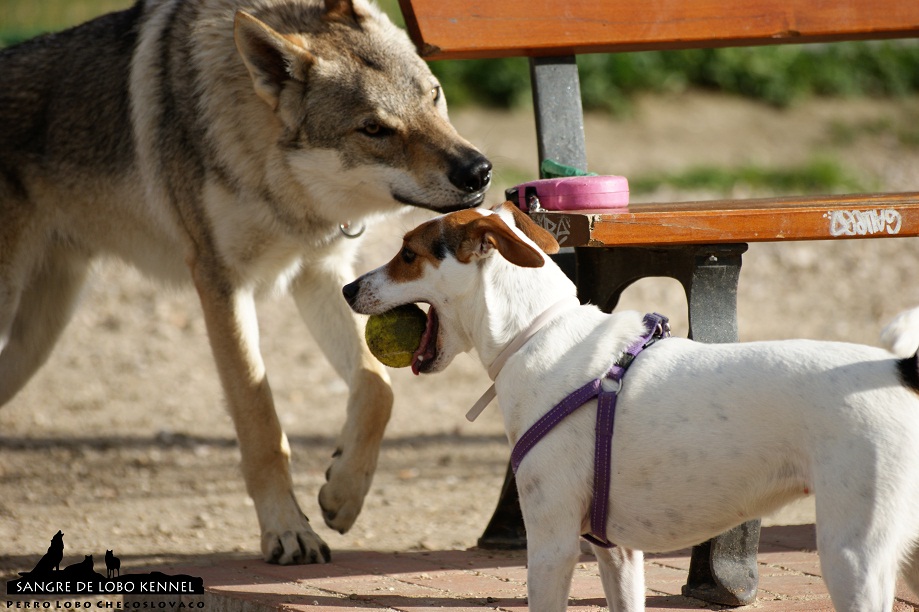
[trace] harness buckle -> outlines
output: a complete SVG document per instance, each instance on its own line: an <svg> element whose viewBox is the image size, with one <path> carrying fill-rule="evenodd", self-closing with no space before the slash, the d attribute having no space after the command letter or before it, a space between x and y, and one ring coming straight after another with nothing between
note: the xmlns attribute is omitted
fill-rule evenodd
<svg viewBox="0 0 919 612"><path fill-rule="evenodd" d="M602 379L600 384L603 392L610 393L617 395L621 392L623 385L622 378L615 378L607 376ZM614 381L616 384L616 389L611 388Z"/></svg>

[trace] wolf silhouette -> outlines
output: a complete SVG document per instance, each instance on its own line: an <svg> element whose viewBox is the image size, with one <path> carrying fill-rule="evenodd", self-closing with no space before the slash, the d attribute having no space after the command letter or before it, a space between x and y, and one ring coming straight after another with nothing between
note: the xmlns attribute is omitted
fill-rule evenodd
<svg viewBox="0 0 919 612"><path fill-rule="evenodd" d="M107 578L113 578L117 574L120 578L120 559L114 556L112 550L107 550L105 554L105 560L107 571Z"/></svg>
<svg viewBox="0 0 919 612"><path fill-rule="evenodd" d="M92 578L94 574L94 563L92 555L86 555L83 561L69 565L64 568L63 573L74 579L81 579Z"/></svg>
<svg viewBox="0 0 919 612"><path fill-rule="evenodd" d="M28 575L38 575L49 574L55 570L60 570L60 564L63 558L63 551L64 547L63 540L63 533L59 530L52 538L47 551Z"/></svg>

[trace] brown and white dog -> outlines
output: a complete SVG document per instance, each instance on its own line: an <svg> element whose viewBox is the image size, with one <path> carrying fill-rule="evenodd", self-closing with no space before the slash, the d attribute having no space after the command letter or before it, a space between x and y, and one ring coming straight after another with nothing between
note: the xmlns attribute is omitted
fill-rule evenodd
<svg viewBox="0 0 919 612"><path fill-rule="evenodd" d="M666 551L691 546L806 495L816 496L817 538L823 574L837 611L891 610L898 572L919 594L919 373L916 355L901 360L884 350L861 345L801 340L711 345L673 338L654 343L634 359L619 390L612 449L611 491L605 530L616 548L595 548L604 589L612 611L644 609L643 551ZM354 311L371 315L411 301L430 303L428 331L416 357L416 369L428 373L442 371L459 352L475 349L486 369L533 321L562 298L574 298L576 288L546 254L558 248L553 238L508 203L494 210L472 210L447 214L406 233L401 251L395 258L344 287L343 293ZM588 531L593 482L595 400L563 419L523 458L516 475L528 540L528 593L531 610L564 610L581 536ZM592 305L573 305L553 316L507 361L495 381L508 439L512 445L550 408L586 382L602 378L627 347L645 334L641 315L633 312L605 314Z"/></svg>

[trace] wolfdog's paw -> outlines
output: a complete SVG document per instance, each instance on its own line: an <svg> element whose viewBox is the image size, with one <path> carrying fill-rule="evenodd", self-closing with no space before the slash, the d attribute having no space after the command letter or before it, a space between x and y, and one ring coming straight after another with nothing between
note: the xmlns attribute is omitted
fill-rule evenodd
<svg viewBox="0 0 919 612"><path fill-rule="evenodd" d="M269 563L284 565L324 563L331 562L331 553L327 544L313 531L305 517L303 517L303 523L297 531L291 530L280 532L268 530L262 534L261 545L264 559Z"/></svg>
<svg viewBox="0 0 919 612"><path fill-rule="evenodd" d="M364 498L370 486L372 474L362 470L356 471L351 469L337 457L340 453L336 453L336 460L328 470L326 476L328 482L320 489L318 501L323 512L323 517L327 525L343 534L351 528L356 520L362 508Z"/></svg>

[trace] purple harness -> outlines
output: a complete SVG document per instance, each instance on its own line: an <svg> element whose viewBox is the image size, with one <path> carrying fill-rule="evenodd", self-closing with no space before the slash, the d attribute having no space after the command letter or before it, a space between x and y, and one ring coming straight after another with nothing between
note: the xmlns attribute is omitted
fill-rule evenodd
<svg viewBox="0 0 919 612"><path fill-rule="evenodd" d="M640 352L658 340L669 336L668 318L656 313L645 314L644 321L647 333L627 349L603 377L589 382L569 395L537 421L517 442L512 452L511 463L515 474L525 456L550 430L567 416L593 398L598 398L597 410L593 492L590 515L590 532L581 536L595 545L608 548L614 545L606 538L606 528L611 472L611 445L617 397L622 387L622 380L629 365ZM605 377L618 385L615 391L606 391L601 383Z"/></svg>

